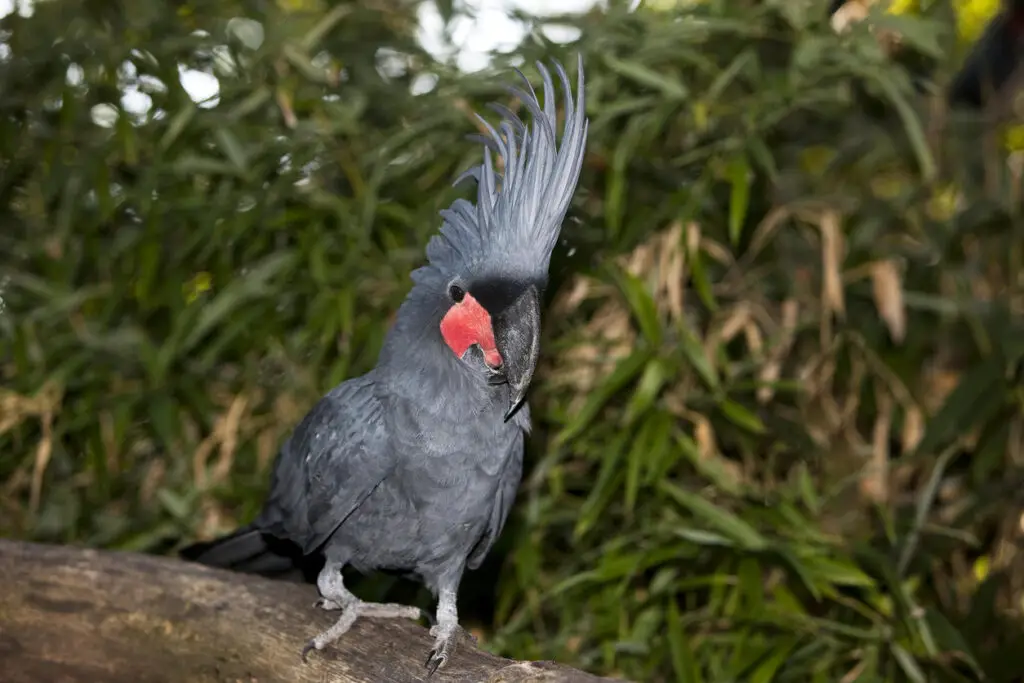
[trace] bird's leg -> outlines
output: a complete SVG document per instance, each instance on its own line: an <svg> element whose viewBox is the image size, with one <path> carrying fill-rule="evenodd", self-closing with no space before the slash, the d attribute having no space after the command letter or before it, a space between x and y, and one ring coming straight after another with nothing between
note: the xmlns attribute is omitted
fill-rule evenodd
<svg viewBox="0 0 1024 683"><path fill-rule="evenodd" d="M326 610L343 610L348 606L359 601L357 597L346 589L343 582L342 569L343 565L328 562L318 575L317 584L321 596L313 606Z"/></svg>
<svg viewBox="0 0 1024 683"><path fill-rule="evenodd" d="M314 606L327 610L341 610L341 614L335 624L317 635L303 648L302 657L304 661L311 650L321 650L338 639L350 629L358 617L399 618L418 619L426 614L416 607L392 603L374 603L362 601L345 588L341 571L342 565L329 562L319 574L317 584L322 597Z"/></svg>
<svg viewBox="0 0 1024 683"><path fill-rule="evenodd" d="M462 629L458 622L456 600L457 586L440 589L436 617L437 622L430 630L430 635L435 638L434 645L428 656L425 665L428 670L428 678L446 665L455 651L459 638L466 636L475 641L474 637Z"/></svg>

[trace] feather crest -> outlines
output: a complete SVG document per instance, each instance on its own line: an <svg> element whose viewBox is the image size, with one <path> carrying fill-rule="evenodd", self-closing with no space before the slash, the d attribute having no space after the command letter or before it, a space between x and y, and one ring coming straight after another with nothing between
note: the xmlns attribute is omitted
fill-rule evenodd
<svg viewBox="0 0 1024 683"><path fill-rule="evenodd" d="M493 103L487 106L501 117L497 128L476 114L487 134L471 136L483 144L483 163L467 170L455 180L456 185L468 178L477 182L476 204L460 198L441 214L443 224L439 233L428 242L427 256L433 266L443 269L449 275L488 275L501 274L520 276L546 275L551 253L558 239L561 226L577 185L585 152L589 122L585 115L585 93L583 59L579 55L576 102L567 73L557 61L554 66L564 94L564 120L560 146L557 140L555 86L550 72L538 61L537 66L543 80L543 106L527 78L517 69L526 89L507 85L507 90L519 99L531 116L532 125L528 125L504 105ZM499 175L494 167L495 155L503 161L504 173Z"/></svg>

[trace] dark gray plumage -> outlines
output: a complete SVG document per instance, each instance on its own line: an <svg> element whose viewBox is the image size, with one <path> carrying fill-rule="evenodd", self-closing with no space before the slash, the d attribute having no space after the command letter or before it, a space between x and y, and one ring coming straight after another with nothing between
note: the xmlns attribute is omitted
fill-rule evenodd
<svg viewBox="0 0 1024 683"><path fill-rule="evenodd" d="M455 598L464 568L478 568L503 528L521 478L524 437L530 428L529 410L523 403L539 354L540 295L546 283L550 256L578 181L587 137L582 57L578 60L577 102L563 67L554 65L565 94L565 120L560 146L556 141L555 85L546 69L538 64L544 83L543 107L525 77L526 91L511 87L533 117L530 128L504 106L492 105L503 118L496 130L487 123L483 164L463 174L478 181L477 204L460 199L442 213L443 225L427 246L428 263L411 274L414 283L389 332L374 370L337 386L312 408L282 447L273 470L270 493L258 518L229 537L185 548L182 556L202 563L264 574L287 572L312 555L323 554L325 563L317 578L322 607L343 612L334 627L314 637L307 649L321 649L347 631L358 616L418 618L420 610L402 605L362 603L343 586L341 570L347 564L363 572L379 569L399 571L422 581L438 599L434 647L426 664L431 673L449 660L459 631ZM501 180L492 165L492 151L505 163Z"/></svg>

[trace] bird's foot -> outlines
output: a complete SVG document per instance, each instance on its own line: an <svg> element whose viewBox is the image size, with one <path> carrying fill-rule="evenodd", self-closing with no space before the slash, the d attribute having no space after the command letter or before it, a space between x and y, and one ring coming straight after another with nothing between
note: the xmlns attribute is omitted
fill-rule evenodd
<svg viewBox="0 0 1024 683"><path fill-rule="evenodd" d="M340 605L337 601L322 598L316 605L324 609L341 609L342 613L334 625L317 635L306 644L301 653L303 661L307 661L307 656L310 651L315 650L319 651L337 640L348 631L359 617L398 618L419 619L423 614L422 610L416 607L392 603L378 603L355 601Z"/></svg>
<svg viewBox="0 0 1024 683"><path fill-rule="evenodd" d="M343 602L321 597L313 603L313 607L327 611L344 610L349 603Z"/></svg>
<svg viewBox="0 0 1024 683"><path fill-rule="evenodd" d="M435 643L427 658L425 665L428 670L427 678L446 666L454 653L460 639L465 638L476 644L476 638L456 623L447 622L433 626L430 630L430 635L435 637Z"/></svg>

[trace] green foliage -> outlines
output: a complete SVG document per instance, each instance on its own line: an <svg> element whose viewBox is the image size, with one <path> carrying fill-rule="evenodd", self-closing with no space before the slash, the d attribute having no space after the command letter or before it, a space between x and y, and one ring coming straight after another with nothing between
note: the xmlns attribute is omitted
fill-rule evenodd
<svg viewBox="0 0 1024 683"><path fill-rule="evenodd" d="M613 7L576 18L587 67L591 142L578 200L554 260L542 371L531 394L536 427L516 512L483 576L501 569L493 615L484 609L483 644L517 657L553 658L639 681L1012 681L1024 667L1019 492L1023 484L1020 159L990 143L998 133L964 117L943 117L863 25L836 37L820 14L792 2L733 2L659 11ZM517 59L569 54L535 31L514 55L498 55L492 72L461 76L415 46L413 4L393 3L260 3L84 5L49 0L31 18L7 17L0 29L11 51L0 63L0 380L0 534L157 552L249 519L260 505L274 448L313 401L336 382L369 368L441 210L457 195L449 181L479 155L464 138ZM906 50L941 68L953 32L938 18L899 17ZM177 63L216 72L221 86L216 106L195 106L179 84ZM122 111L110 128L92 123L95 105L119 105L125 81L140 84L154 104L146 116Z"/></svg>

